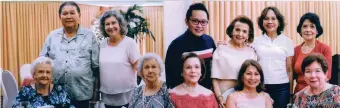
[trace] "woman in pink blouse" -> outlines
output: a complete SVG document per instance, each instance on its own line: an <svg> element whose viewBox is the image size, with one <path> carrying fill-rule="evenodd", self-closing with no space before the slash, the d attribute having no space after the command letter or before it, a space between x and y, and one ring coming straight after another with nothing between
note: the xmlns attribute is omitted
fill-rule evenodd
<svg viewBox="0 0 340 108"><path fill-rule="evenodd" d="M226 104L226 108L272 108L273 102L273 101L269 95L269 94L265 93L264 90L264 77L262 69L259 63L254 60L249 59L251 60L247 60L243 63L239 72L237 81L238 83L235 88L236 92L232 93L228 96Z"/></svg>
<svg viewBox="0 0 340 108"><path fill-rule="evenodd" d="M170 95L170 99L171 99L175 107L176 108L218 108L218 105L214 94L211 90L207 89L199 84L198 81L203 79L204 78L205 70L205 66L203 61L196 54L192 53L189 53L185 55L184 54L181 60L181 67L183 70L181 74L182 78L183 77L182 81L183 83L177 86L169 91Z"/></svg>

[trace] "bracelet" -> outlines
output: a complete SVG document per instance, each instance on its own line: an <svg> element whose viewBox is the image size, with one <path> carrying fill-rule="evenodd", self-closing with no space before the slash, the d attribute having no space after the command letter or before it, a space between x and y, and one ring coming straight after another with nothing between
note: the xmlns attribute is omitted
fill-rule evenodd
<svg viewBox="0 0 340 108"><path fill-rule="evenodd" d="M218 95L217 98L218 100L220 97L224 98L220 95Z"/></svg>

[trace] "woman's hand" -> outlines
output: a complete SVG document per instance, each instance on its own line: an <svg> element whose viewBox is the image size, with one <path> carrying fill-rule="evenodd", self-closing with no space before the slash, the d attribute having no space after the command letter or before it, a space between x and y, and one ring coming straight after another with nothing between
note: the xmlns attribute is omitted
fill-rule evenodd
<svg viewBox="0 0 340 108"><path fill-rule="evenodd" d="M224 105L223 97L222 96L218 96L217 98L218 100L219 108L225 108L225 103Z"/></svg>
<svg viewBox="0 0 340 108"><path fill-rule="evenodd" d="M219 40L217 43L217 46L223 45L227 45L228 42L223 40Z"/></svg>

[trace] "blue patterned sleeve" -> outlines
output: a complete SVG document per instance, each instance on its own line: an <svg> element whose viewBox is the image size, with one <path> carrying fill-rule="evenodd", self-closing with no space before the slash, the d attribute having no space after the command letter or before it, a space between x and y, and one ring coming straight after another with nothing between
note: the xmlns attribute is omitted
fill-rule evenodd
<svg viewBox="0 0 340 108"><path fill-rule="evenodd" d="M28 98L30 94L29 91L30 89L27 87L26 86L22 87L22 88L18 94L14 103L12 107L13 108L19 108L20 106L20 102L24 101L28 101Z"/></svg>
<svg viewBox="0 0 340 108"><path fill-rule="evenodd" d="M59 94L58 92L59 96L57 96L61 98L61 101L63 108L75 108L72 104L70 99L67 93L63 87L64 86L58 85L57 90L58 88Z"/></svg>

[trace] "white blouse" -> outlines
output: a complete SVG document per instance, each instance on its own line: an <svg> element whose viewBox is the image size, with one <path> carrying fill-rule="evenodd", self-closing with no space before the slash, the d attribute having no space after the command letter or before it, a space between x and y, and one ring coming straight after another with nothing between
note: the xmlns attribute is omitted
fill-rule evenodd
<svg viewBox="0 0 340 108"><path fill-rule="evenodd" d="M213 55L212 65L211 78L224 79L237 79L239 71L241 67L241 66L245 60L250 59L257 60L257 57L255 53L254 49L249 46L245 46L244 48L238 50L231 48L230 44L226 44L228 45L222 45L218 46Z"/></svg>
<svg viewBox="0 0 340 108"><path fill-rule="evenodd" d="M264 79L265 84L279 84L288 83L289 79L286 68L286 58L294 55L294 48L293 41L283 34L282 34L278 36L273 40L265 34L262 36L260 36L254 41L253 46L254 47L258 57L258 61L262 68L264 73Z"/></svg>

